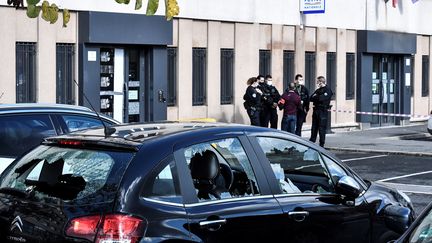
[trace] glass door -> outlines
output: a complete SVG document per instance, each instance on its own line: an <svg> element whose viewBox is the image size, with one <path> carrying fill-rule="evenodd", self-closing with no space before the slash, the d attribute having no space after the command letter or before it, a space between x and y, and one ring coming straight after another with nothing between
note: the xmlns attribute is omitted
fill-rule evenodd
<svg viewBox="0 0 432 243"><path fill-rule="evenodd" d="M395 95L400 69L400 64L401 58L397 56L378 55L373 58L372 88L372 112L381 113L372 116L371 126L387 126L395 124L395 117L390 115L384 115L387 114L394 114L396 110L395 101Z"/></svg>

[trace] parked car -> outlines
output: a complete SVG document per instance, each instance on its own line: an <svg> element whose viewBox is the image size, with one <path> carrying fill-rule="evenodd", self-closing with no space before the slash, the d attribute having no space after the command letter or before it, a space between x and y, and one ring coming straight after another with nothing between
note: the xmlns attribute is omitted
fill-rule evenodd
<svg viewBox="0 0 432 243"><path fill-rule="evenodd" d="M428 132L432 135L432 109L428 120L428 124L427 129L428 127Z"/></svg>
<svg viewBox="0 0 432 243"><path fill-rule="evenodd" d="M169 240L188 242L387 242L400 236L414 219L414 212L409 198L401 192L383 185L364 180L328 151L296 136L273 129L238 125L203 123L154 123L113 126L115 132L111 135L106 134L103 129L91 129L47 139L41 145L15 161L5 170L0 180L0 242L10 241L31 242L160 242Z"/></svg>
<svg viewBox="0 0 432 243"><path fill-rule="evenodd" d="M432 242L432 201L422 212L420 215L404 234L395 243L428 243Z"/></svg>
<svg viewBox="0 0 432 243"><path fill-rule="evenodd" d="M0 173L17 157L32 148L40 144L45 137L59 135L79 130L102 125L96 114L91 110L85 107L68 105L50 104L2 104L0 107ZM109 125L120 123L112 119L104 116L101 118Z"/></svg>

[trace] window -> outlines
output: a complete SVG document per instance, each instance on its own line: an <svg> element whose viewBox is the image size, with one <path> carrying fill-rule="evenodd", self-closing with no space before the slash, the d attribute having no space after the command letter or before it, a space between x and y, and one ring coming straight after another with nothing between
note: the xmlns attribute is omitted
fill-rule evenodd
<svg viewBox="0 0 432 243"><path fill-rule="evenodd" d="M207 63L206 50L205 48L193 48L193 65L192 69L193 69L193 105L195 106L200 105L204 105L206 101L206 92L207 72L206 68Z"/></svg>
<svg viewBox="0 0 432 243"><path fill-rule="evenodd" d="M415 81L415 57L413 54L410 59L411 61L411 88L410 86L411 90L411 97L415 96L414 95Z"/></svg>
<svg viewBox="0 0 432 243"><path fill-rule="evenodd" d="M70 133L71 132L86 129L94 127L98 127L102 126L102 124L100 120L96 118L87 117L83 116L69 115L62 115L63 119ZM111 124L110 121L107 125Z"/></svg>
<svg viewBox="0 0 432 243"><path fill-rule="evenodd" d="M315 70L315 60L316 56L315 52L306 52L305 55L305 73L304 77L305 83L306 88L312 93L315 88L315 81L316 77Z"/></svg>
<svg viewBox="0 0 432 243"><path fill-rule="evenodd" d="M0 155L7 157L17 157L26 151L42 142L43 138L56 135L53 125L49 116L44 114L35 114L31 115L24 115L0 116L0 138Z"/></svg>
<svg viewBox="0 0 432 243"><path fill-rule="evenodd" d="M271 74L271 51L269 50L259 50L259 74L264 76L270 74Z"/></svg>
<svg viewBox="0 0 432 243"><path fill-rule="evenodd" d="M234 50L232 49L221 49L221 104L232 104L233 102L233 94L234 74Z"/></svg>
<svg viewBox="0 0 432 243"><path fill-rule="evenodd" d="M425 97L429 95L429 78L430 74L429 67L429 56L427 55L423 55L422 58L422 97Z"/></svg>
<svg viewBox="0 0 432 243"><path fill-rule="evenodd" d="M175 106L176 104L177 80L177 48L173 47L169 47L168 49L167 47L168 59L168 72L167 70L168 76L167 97L167 105L170 106Z"/></svg>
<svg viewBox="0 0 432 243"><path fill-rule="evenodd" d="M197 194L198 199L201 201L243 197L259 195L259 188L257 184L256 178L250 162L239 140L234 138L231 138L194 145L185 150L185 155L191 174Z"/></svg>
<svg viewBox="0 0 432 243"><path fill-rule="evenodd" d="M178 203L182 203L182 199L179 186L178 174L176 168L175 163L171 157L165 161L161 163L161 166L153 172L151 174L146 181L143 191L142 195L147 198L164 201Z"/></svg>
<svg viewBox="0 0 432 243"><path fill-rule="evenodd" d="M326 76L327 86L332 90L334 95L333 95L331 99L334 100L336 96L336 80L337 82L336 75L336 53L332 52L328 52L327 55L327 69Z"/></svg>
<svg viewBox="0 0 432 243"><path fill-rule="evenodd" d="M62 147L48 146L42 145L33 150L17 162L11 170L6 170L2 181L1 187L9 187L24 191L32 185L35 193L34 197L46 203L67 203L71 200L80 200L73 203L75 205L80 204L91 204L114 200L121 177L124 173L125 167L134 155L132 153L88 150Z"/></svg>
<svg viewBox="0 0 432 243"><path fill-rule="evenodd" d="M75 104L75 94L74 71L74 44L57 44L56 49L56 102L63 104Z"/></svg>
<svg viewBox="0 0 432 243"><path fill-rule="evenodd" d="M36 103L36 89L37 85L36 80L36 43L27 43L18 42L16 45L16 103Z"/></svg>
<svg viewBox="0 0 432 243"><path fill-rule="evenodd" d="M286 90L288 87L289 83L293 82L295 77L295 53L292 51L284 51L283 56L283 90Z"/></svg>
<svg viewBox="0 0 432 243"><path fill-rule="evenodd" d="M286 140L274 138L262 137L258 137L258 142L263 150L270 163L274 173L280 185L281 191L284 193L310 193L314 192L319 193L330 193L334 192L333 184L322 160L319 153L316 151L303 145Z"/></svg>
<svg viewBox="0 0 432 243"><path fill-rule="evenodd" d="M350 100L354 99L355 96L354 91L355 93L355 54L353 53L346 53L346 100Z"/></svg>

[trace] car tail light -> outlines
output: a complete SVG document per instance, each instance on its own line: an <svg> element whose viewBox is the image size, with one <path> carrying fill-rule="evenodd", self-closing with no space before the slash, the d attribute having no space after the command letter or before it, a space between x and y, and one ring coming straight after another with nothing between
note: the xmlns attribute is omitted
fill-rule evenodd
<svg viewBox="0 0 432 243"><path fill-rule="evenodd" d="M71 220L66 230L66 235L79 238L83 238L100 243L114 242L131 243L136 243L144 236L145 224L143 220L139 218L131 216L119 214L110 214L101 217L97 216L82 217Z"/></svg>
<svg viewBox="0 0 432 243"><path fill-rule="evenodd" d="M57 144L64 145L78 146L82 145L82 142L81 141L65 140L61 140L57 142L59 143Z"/></svg>

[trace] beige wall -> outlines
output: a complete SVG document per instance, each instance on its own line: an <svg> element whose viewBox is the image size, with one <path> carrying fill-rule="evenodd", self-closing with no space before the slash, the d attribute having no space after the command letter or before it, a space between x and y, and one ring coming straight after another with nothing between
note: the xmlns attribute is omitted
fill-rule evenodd
<svg viewBox="0 0 432 243"><path fill-rule="evenodd" d="M431 93L431 78L429 78L429 96L425 97L422 97L422 56L427 55L431 56L431 47L430 49L431 42L431 38L428 36L417 36L417 52L414 57L414 67L415 71L413 83L414 83L414 93L412 101L412 114L421 115L429 115L431 108L431 101L430 97ZM418 120L420 119L412 118L412 121ZM428 69L431 70L431 65ZM432 64L430 61L430 65Z"/></svg>
<svg viewBox="0 0 432 243"><path fill-rule="evenodd" d="M0 96L4 91L4 94L0 101L0 103L16 103L16 78L15 65L16 67L15 46L16 42L31 42L36 43L36 57L37 101L45 103L56 103L56 43L77 43L77 18L76 13L71 13L71 18L67 28L63 28L61 19L54 24L50 24L40 18L31 19L27 17L25 11L12 8L1 8L0 10L0 29L1 33L8 33L0 35L0 65Z"/></svg>
<svg viewBox="0 0 432 243"><path fill-rule="evenodd" d="M326 58L327 52L337 52L337 72L336 99L332 103L334 109L355 111L355 100L345 100L346 52L356 52L356 31L343 29L306 27L262 24L236 23L182 19L174 21L174 46L178 46L178 103L173 107L168 107L168 120L195 118L213 118L218 121L242 123L249 124L249 119L243 107L243 95L247 87L246 81L249 77L257 75L259 67L259 49L271 50L271 67L274 84L282 94L283 90L283 50L295 50L295 67L296 73L304 73L305 51L312 51L317 53L316 66L316 75L326 76ZM192 59L191 55L193 47L207 47L207 65L208 69L207 84L207 104L203 106L192 106ZM233 48L235 53L235 61L234 103L230 105L220 105L220 48ZM345 113L332 113L332 124L338 126L349 126L356 125L354 115ZM310 112L307 125L311 123L311 112ZM283 113L279 111L280 119Z"/></svg>

